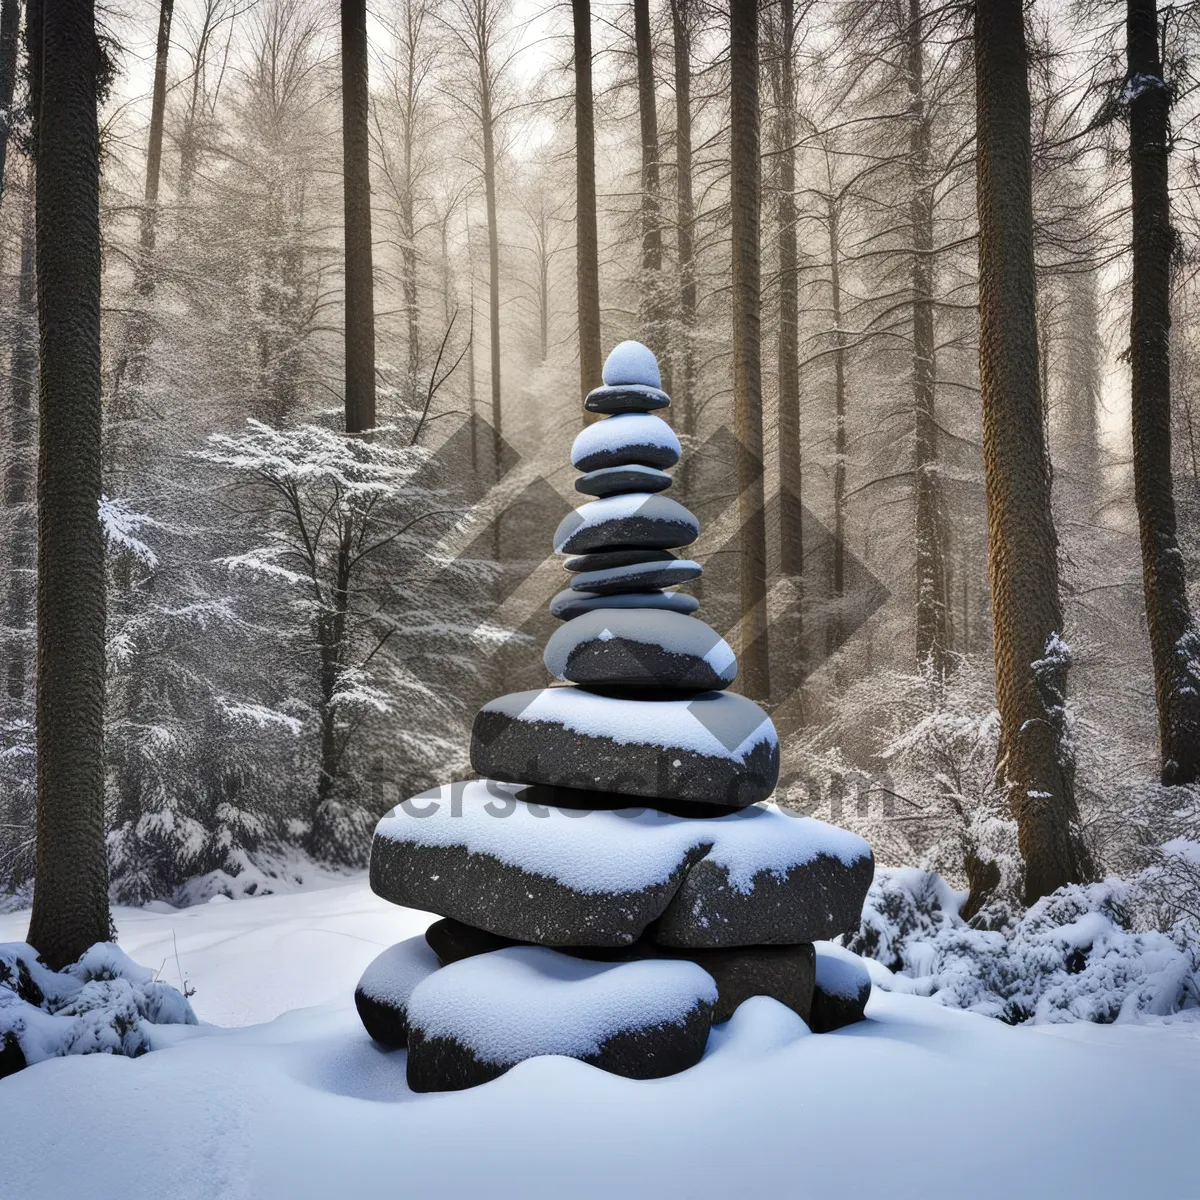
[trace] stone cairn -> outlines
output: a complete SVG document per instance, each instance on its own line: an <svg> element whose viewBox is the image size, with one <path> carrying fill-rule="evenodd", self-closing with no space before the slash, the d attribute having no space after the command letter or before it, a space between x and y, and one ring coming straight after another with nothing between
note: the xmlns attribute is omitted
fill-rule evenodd
<svg viewBox="0 0 1200 1200"><path fill-rule="evenodd" d="M853 954L812 943L856 929L874 865L869 845L854 834L767 804L779 776L779 741L768 715L750 700L727 690L738 672L732 649L694 613L699 602L672 587L699 578L702 567L673 553L699 536L697 517L664 493L680 455L680 442L655 411L669 406L653 353L637 342L617 346L584 407L604 417L583 429L571 450L578 492L593 498L562 521L553 540L573 581L550 604L563 623L545 646L544 664L564 685L499 697L479 711L472 731L471 765L485 778L431 790L401 804L380 820L371 849L370 885L384 900L441 915L424 936L391 946L369 966L355 992L356 1005L369 1035L389 1047L407 1047L407 1081L415 1091L458 1089L487 1081L536 1054L564 1054L634 1079L659 1077L688 1068L702 1057L710 1028L752 996L772 996L822 1033L861 1018L871 983Z"/></svg>

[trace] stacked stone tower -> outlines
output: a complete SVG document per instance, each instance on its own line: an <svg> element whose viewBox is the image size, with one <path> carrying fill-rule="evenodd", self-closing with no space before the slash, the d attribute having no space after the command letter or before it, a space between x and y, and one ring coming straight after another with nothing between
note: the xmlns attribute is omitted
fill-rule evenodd
<svg viewBox="0 0 1200 1200"><path fill-rule="evenodd" d="M873 867L869 846L854 834L764 804L778 781L780 747L771 720L757 704L725 689L736 679L736 658L725 640L694 615L699 603L673 587L699 578L701 566L675 553L697 540L699 521L666 495L681 446L657 411L669 405L652 352L630 341L615 348L584 407L603 416L578 435L571 454L585 503L561 522L553 541L574 579L550 604L563 623L544 648L547 670L566 685L506 695L485 705L474 721L470 759L485 780L443 787L406 801L381 820L371 850L371 887L386 900L442 915L425 936L386 950L365 973L355 997L367 1031L384 1044L408 1046L408 1082L417 1090L451 1089L485 1081L536 1054L564 1053L621 1074L645 1078L672 1073L699 1061L710 1028L753 994L771 995L821 1030L860 1017L870 987L863 969L843 954L814 952L813 942L856 928Z"/></svg>

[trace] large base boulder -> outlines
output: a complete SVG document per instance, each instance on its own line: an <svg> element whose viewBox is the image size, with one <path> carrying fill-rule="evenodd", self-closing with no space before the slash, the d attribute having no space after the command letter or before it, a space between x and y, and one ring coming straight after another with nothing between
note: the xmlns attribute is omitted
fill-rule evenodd
<svg viewBox="0 0 1200 1200"><path fill-rule="evenodd" d="M718 991L711 977L694 963L677 961L590 962L540 947L520 945L461 960L428 977L414 989L408 1004L408 1084L416 1092L463 1089L494 1079L518 1063L539 1055L565 1055L629 1078L650 1079L676 1073L696 1064L703 1055Z"/></svg>

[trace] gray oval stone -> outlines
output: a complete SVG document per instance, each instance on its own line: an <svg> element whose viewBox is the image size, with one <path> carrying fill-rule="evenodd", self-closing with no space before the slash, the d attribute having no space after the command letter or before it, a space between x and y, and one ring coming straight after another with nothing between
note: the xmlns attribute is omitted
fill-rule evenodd
<svg viewBox="0 0 1200 1200"><path fill-rule="evenodd" d="M566 570L574 573L601 570L628 565L655 562L661 563L675 561L677 556L666 550L642 549L625 549L575 556L567 559L564 564Z"/></svg>
<svg viewBox="0 0 1200 1200"><path fill-rule="evenodd" d="M689 614L699 610L699 600L685 593L669 591L651 591L602 595L577 591L568 587L557 594L550 602L549 609L551 615L562 620L569 621L585 613L600 609L632 609L665 610Z"/></svg>
<svg viewBox="0 0 1200 1200"><path fill-rule="evenodd" d="M690 545L700 535L699 519L682 505L668 497L644 493L626 493L592 501L581 506L563 518L554 534L553 545L556 552L569 554L622 548L669 549Z"/></svg>
<svg viewBox="0 0 1200 1200"><path fill-rule="evenodd" d="M598 594L633 592L670 587L691 581L701 576L703 568L693 560L677 559L668 562L633 564L579 573L570 585L573 589Z"/></svg>
<svg viewBox="0 0 1200 1200"><path fill-rule="evenodd" d="M584 494L599 497L635 492L651 493L664 491L672 485L672 479L666 473L655 468L638 464L628 464L588 472L577 479L575 485L576 490Z"/></svg>
<svg viewBox="0 0 1200 1200"><path fill-rule="evenodd" d="M611 416L587 426L576 436L571 453L571 464L580 471L589 472L599 469L630 464L640 464L661 469L669 468L679 461L681 449L677 436L666 422L653 414L631 413Z"/></svg>
<svg viewBox="0 0 1200 1200"><path fill-rule="evenodd" d="M670 397L659 388L638 384L618 384L596 388L587 395L584 404L586 411L608 414L635 412L646 412L667 408L670 404Z"/></svg>

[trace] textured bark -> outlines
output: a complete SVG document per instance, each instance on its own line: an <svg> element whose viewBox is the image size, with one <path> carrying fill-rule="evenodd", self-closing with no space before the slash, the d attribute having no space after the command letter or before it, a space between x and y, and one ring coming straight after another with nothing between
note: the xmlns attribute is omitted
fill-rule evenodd
<svg viewBox="0 0 1200 1200"><path fill-rule="evenodd" d="M15 332L10 361L9 388L11 407L11 449L5 481L5 506L11 516L12 532L6 624L11 632L6 655L6 693L11 700L19 702L25 699L29 666L25 631L30 624L34 577L32 500L34 414L33 396L37 381L37 310L35 261L34 174L30 169L23 204L21 246Z"/></svg>
<svg viewBox="0 0 1200 1200"><path fill-rule="evenodd" d="M775 129L775 153L778 171L776 216L779 251L779 322L777 342L780 521L780 564L783 575L798 578L803 574L803 537L801 507L802 463L799 412L798 329L798 258L795 187L796 100L794 71L795 31L794 0L780 0L779 22L777 119Z"/></svg>
<svg viewBox="0 0 1200 1200"><path fill-rule="evenodd" d="M673 399L680 431L686 438L694 438L696 427L693 393L695 374L694 330L697 304L694 244L694 206L692 180L692 126L690 96L690 24L691 0L671 0L674 77L676 104L676 161L677 247L679 285L678 333L673 347L679 367ZM681 500L686 504L689 492L691 456L685 454L679 473L678 486Z"/></svg>
<svg viewBox="0 0 1200 1200"><path fill-rule="evenodd" d="M161 0L158 30L144 193L145 203L141 216L140 232L139 289L144 296L153 292L154 282L151 262L155 246L157 206L160 185L167 73L173 5L173 0Z"/></svg>
<svg viewBox="0 0 1200 1200"><path fill-rule="evenodd" d="M490 27L485 3L482 9L477 9L478 20L475 45L480 89L480 104L489 264L489 314L493 463L495 478L499 478L502 456L502 413L501 390L499 237L498 230L495 138L495 120L492 90ZM498 530L498 517L494 524Z"/></svg>
<svg viewBox="0 0 1200 1200"><path fill-rule="evenodd" d="M4 114L0 118L0 199L3 195L8 142L11 128L11 117L18 59L20 20L21 11L19 0L0 0L0 112Z"/></svg>
<svg viewBox="0 0 1200 1200"><path fill-rule="evenodd" d="M401 150L398 178L393 180L398 202L398 217L401 258L401 289L405 316L407 361L406 402L416 407L420 390L420 313L416 235L415 196L417 185L414 167L414 152L420 103L418 93L421 81L420 46L425 7L410 0L398 16L404 27L396 40L398 67L395 83ZM445 320L449 323L448 294L448 264L445 254L446 226L443 222L443 294L447 307Z"/></svg>
<svg viewBox="0 0 1200 1200"><path fill-rule="evenodd" d="M944 560L945 536L935 409L935 343L933 302L934 184L930 176L930 122L924 88L924 57L921 0L909 0L909 17L906 31L911 125L910 133L912 250L914 449L916 573L916 653L918 664L930 666L936 678L944 677L949 661L948 606L946 572Z"/></svg>
<svg viewBox="0 0 1200 1200"><path fill-rule="evenodd" d="M1008 789L1026 869L1025 896L1029 903L1065 884L1083 880L1091 869L1079 838L1073 787L1073 758L1064 730L1068 657L1061 636L1056 537L1051 510L1050 479L1039 383L1031 180L1030 107L1022 0L992 0L976 7L974 34L976 60L980 285L980 372L997 697L1001 726L997 776Z"/></svg>
<svg viewBox="0 0 1200 1200"><path fill-rule="evenodd" d="M1167 785L1194 783L1200 770L1200 640L1189 609L1184 561L1177 541L1171 458L1170 331L1171 256L1174 243L1168 185L1168 92L1162 81L1156 0L1129 0L1127 11L1128 80L1133 96L1130 103L1130 146L1133 242L1133 295L1131 325L1132 415L1134 488L1139 527L1146 611L1154 670L1159 729L1162 780Z"/></svg>
<svg viewBox="0 0 1200 1200"><path fill-rule="evenodd" d="M345 351L345 420L347 433L359 433L376 425L374 302L370 197L368 59L365 0L341 0L341 44L345 285L344 331Z"/></svg>
<svg viewBox="0 0 1200 1200"><path fill-rule="evenodd" d="M572 0L574 44L576 155L577 308L580 355L580 383L581 395L600 385L602 367L595 170L592 75L591 18L589 0Z"/></svg>
<svg viewBox="0 0 1200 1200"><path fill-rule="evenodd" d="M740 569L742 687L746 695L762 701L770 696L770 679L766 604L766 535L763 466L763 431L761 373L759 220L760 192L758 64L758 1L746 0L731 7L731 38L730 45L732 170L731 177L733 328L735 434L737 439L738 503L741 538Z"/></svg>
<svg viewBox="0 0 1200 1200"><path fill-rule="evenodd" d="M840 205L833 193L831 184L826 213L830 269L830 312L832 325L834 376L835 454L833 488L834 525L832 594L835 600L843 597L845 586L845 508L847 440L846 421L845 338L842 326L842 313L840 271ZM842 643L840 615L836 608L827 628L827 652L831 656Z"/></svg>
<svg viewBox="0 0 1200 1200"><path fill-rule="evenodd" d="M37 286L40 335L38 517L37 771L38 791L36 882L28 940L53 968L61 967L110 935L104 821L103 711L105 672L105 580L102 535L97 515L101 484L99 140L96 109L99 56L92 0L56 0L34 5L30 23L37 168L36 199Z"/></svg>
<svg viewBox="0 0 1200 1200"><path fill-rule="evenodd" d="M672 383L666 342L667 328L661 277L662 261L662 240L660 207L658 126L649 6L649 0L634 0L635 48L641 143L641 194L642 274L640 305L645 341L659 356L664 388L670 393Z"/></svg>

